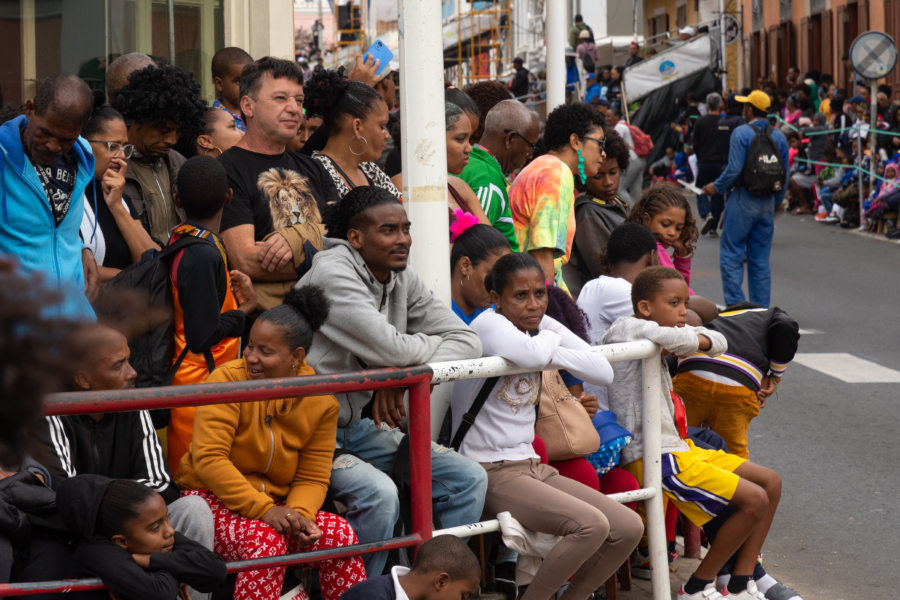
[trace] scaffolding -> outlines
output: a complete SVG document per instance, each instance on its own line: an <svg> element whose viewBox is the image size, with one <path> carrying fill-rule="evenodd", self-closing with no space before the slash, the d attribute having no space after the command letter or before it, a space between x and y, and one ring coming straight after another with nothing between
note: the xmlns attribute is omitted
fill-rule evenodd
<svg viewBox="0 0 900 600"><path fill-rule="evenodd" d="M511 28L512 18L511 0L457 0L457 14L445 24L445 68L449 70L450 80L455 76L459 88L483 80L496 79L511 71L511 62L513 57ZM464 13L464 5L467 9Z"/></svg>
<svg viewBox="0 0 900 600"><path fill-rule="evenodd" d="M358 47L358 54L365 50L367 38L366 30L368 1L363 0L349 0L343 4L335 4L334 9L335 16L334 21L334 41L336 53L341 51L353 53L354 49Z"/></svg>

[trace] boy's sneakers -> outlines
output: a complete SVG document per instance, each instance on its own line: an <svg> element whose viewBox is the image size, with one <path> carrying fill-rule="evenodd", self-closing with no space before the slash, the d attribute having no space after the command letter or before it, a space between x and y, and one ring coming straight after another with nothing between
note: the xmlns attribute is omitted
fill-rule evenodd
<svg viewBox="0 0 900 600"><path fill-rule="evenodd" d="M758 590L756 582L752 580L750 580L747 585L746 589L736 593L726 592L725 594L728 600L767 600L767 597L763 593Z"/></svg>
<svg viewBox="0 0 900 600"><path fill-rule="evenodd" d="M763 596L768 600L802 600L802 599L797 592L780 582L777 582L769 588Z"/></svg>
<svg viewBox="0 0 900 600"><path fill-rule="evenodd" d="M716 589L715 582L709 584L702 590L693 594L686 594L683 586L679 591L677 597L678 600L723 600L726 598Z"/></svg>
<svg viewBox="0 0 900 600"><path fill-rule="evenodd" d="M631 563L630 568L632 577L643 580L651 580L651 569L649 557L641 548L636 548L631 557Z"/></svg>

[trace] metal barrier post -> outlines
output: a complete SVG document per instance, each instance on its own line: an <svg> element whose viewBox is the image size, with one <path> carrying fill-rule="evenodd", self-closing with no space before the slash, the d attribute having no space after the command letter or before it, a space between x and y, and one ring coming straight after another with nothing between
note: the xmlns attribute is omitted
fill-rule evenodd
<svg viewBox="0 0 900 600"><path fill-rule="evenodd" d="M410 389L409 400L410 404L409 417L410 476L412 521L413 533L421 538L421 542L430 539L432 534L431 455L430 390L430 381L425 380L415 384Z"/></svg>
<svg viewBox="0 0 900 600"><path fill-rule="evenodd" d="M650 357L642 360L643 400L643 478L642 487L654 489L654 495L645 501L646 525L651 573L653 599L658 600L671 597L668 563L666 555L665 522L661 486L661 417L660 413L661 399L661 362L658 352Z"/></svg>

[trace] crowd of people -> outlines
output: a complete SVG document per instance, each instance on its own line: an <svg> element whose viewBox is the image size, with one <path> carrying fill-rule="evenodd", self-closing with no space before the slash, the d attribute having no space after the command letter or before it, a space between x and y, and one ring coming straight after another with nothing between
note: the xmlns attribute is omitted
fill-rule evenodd
<svg viewBox="0 0 900 600"><path fill-rule="evenodd" d="M647 572L644 524L635 506L616 503L605 494L642 487L642 362L608 363L591 345L649 338L662 346L663 487L672 517L679 512L708 533L710 550L678 595L679 599L799 600L799 595L767 573L758 558L780 499L781 481L774 471L747 461L747 427L780 380L797 347L798 325L785 311L769 307L768 252L772 217L788 179L744 178L754 137L771 135L780 161L788 162L787 140L769 129L770 96L759 90L725 98L714 94L677 124L698 148L701 225L680 186L676 154L648 169L619 107L606 100L555 107L543 122L503 83L491 81L445 90L451 304L442 303L407 264L413 238L403 190L395 78L361 56L351 71L318 68L306 74L297 63L225 47L211 60L217 100L207 107L192 74L137 53L124 55L110 65L105 96L70 74L48 77L19 115L0 126L4 227L0 229L0 251L15 261L1 265L9 289L45 290L40 302L0 314L0 334L11 347L63 328L42 355L58 376L29 391L111 391L135 386L264 380L496 356L506 357L528 372L455 383L445 439L432 444L431 463L435 525L454 528L508 511L525 533L555 536L528 571L529 545L501 544L487 557L496 581L512 581L512 596L532 600L595 598L624 561ZM223 589L238 598L462 598L479 586L479 561L461 541L443 535L422 546L410 570L385 551L313 562L319 581L304 585L285 567L242 572L227 582L224 562L383 541L409 525L404 389L387 389L156 411L116 412L37 418L34 406L9 423L0 457L0 576L4 582L98 576L121 598L204 597ZM536 422L545 397L571 399L587 423L611 415L630 442L567 454ZM722 215L725 312L689 288L697 237ZM169 311L138 298L151 280ZM24 427L34 420L34 444L23 451ZM746 254L751 303L740 291ZM3 380L13 396L28 373ZM603 448L615 459L601 467L597 454Z"/></svg>

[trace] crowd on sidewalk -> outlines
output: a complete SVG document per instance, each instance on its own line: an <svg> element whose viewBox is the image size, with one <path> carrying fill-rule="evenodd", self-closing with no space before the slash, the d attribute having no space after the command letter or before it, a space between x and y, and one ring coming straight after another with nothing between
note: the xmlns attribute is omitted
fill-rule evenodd
<svg viewBox="0 0 900 600"><path fill-rule="evenodd" d="M810 208L840 171L826 165L808 187L807 161L853 152L853 111L842 112L840 97L824 95L825 118L792 117L764 90L686 99L676 126L682 143L648 166L648 136L628 124L615 90L620 70L595 68L607 91L554 108L544 122L501 81L445 89L451 305L443 304L407 264L415 230L405 209L396 75L360 56L352 70L302 69L296 62L220 49L209 65L218 97L210 107L200 97L196 75L141 54L125 54L109 65L106 93L93 92L76 76L60 74L45 78L22 111L1 125L3 226L0 230L0 333L4 345L7 398L56 391L113 391L131 387L262 380L496 356L507 358L527 373L456 382L444 432L430 452L435 526L453 528L509 512L513 532L477 559L463 542L441 535L423 546L409 569L405 557L382 552L313 562L318 579L301 581L292 568L259 569L226 578L225 562L383 541L410 526L405 390L392 389L163 410L45 417L10 406L0 447L0 582L99 576L117 598L358 598L465 598L487 583L525 600L598 598L623 563L647 574L644 522L636 506L613 502L606 494L639 489L643 482L642 362L609 363L592 345L648 339L660 344L663 488L667 503L667 536L673 541L677 513L704 529L710 548L678 599L801 600L799 595L767 572L759 558L782 493L777 473L749 461L747 429L781 380L797 348L799 325L783 309L769 306L771 218L790 178L792 204ZM722 225L724 310L691 290L691 263L699 234L714 234ZM866 218L896 210L896 162L888 182L873 186ZM757 136L771 137L777 173L751 169ZM580 425L579 444L544 417L562 403ZM590 29L579 19L574 27L580 61L592 60ZM771 131L768 118L775 113L812 141ZM701 187L699 223L680 181ZM827 201L853 217L842 186ZM745 256L751 302L742 294ZM485 581L478 560L492 565Z"/></svg>

